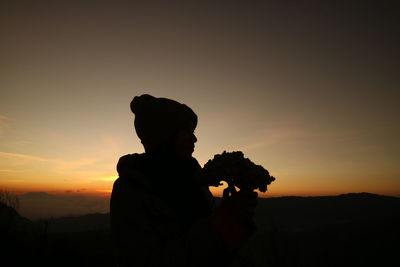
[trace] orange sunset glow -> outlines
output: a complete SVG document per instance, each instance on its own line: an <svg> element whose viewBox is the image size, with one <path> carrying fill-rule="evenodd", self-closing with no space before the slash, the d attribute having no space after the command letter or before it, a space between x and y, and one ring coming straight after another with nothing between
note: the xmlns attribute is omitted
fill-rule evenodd
<svg viewBox="0 0 400 267"><path fill-rule="evenodd" d="M354 192L367 192L400 197L400 142L398 53L393 41L394 31L382 21L372 21L370 27L362 27L355 23L363 17L335 17L335 12L324 16L312 16L312 9L299 12L283 5L261 8L229 6L229 12L217 5L211 10L185 6L165 9L126 3L118 5L99 4L95 7L85 4L59 6L48 3L45 7L30 5L5 7L1 19L0 69L2 73L0 95L0 187L18 194L33 192L108 197L117 174L115 165L121 155L145 152L133 128L134 117L128 105L134 96L147 93L159 97L167 97L188 105L198 114L197 141L194 156L202 166L217 153L240 150L254 162L263 166L277 179L261 197L294 195L305 196L333 195ZM222 188L211 188L214 195L220 195ZM328 23L333 19L339 20L336 24Z"/></svg>

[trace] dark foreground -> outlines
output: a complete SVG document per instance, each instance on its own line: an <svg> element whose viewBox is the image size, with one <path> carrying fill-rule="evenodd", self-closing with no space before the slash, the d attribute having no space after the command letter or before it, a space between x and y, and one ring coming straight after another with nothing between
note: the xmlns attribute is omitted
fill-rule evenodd
<svg viewBox="0 0 400 267"><path fill-rule="evenodd" d="M260 199L256 219L258 229L257 233L242 253L249 259L247 266L398 266L399 261L398 254L400 250L400 198L388 197L363 193L361 194L351 194L329 197L289 197ZM1 256L0 266L113 266L113 257L109 229L109 214L94 214L33 222L21 217L14 211L4 206L0 206Z"/></svg>

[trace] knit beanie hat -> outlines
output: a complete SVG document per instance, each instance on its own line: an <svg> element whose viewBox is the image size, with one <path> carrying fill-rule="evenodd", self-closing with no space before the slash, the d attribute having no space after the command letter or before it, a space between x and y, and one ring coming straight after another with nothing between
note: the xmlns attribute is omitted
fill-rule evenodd
<svg viewBox="0 0 400 267"><path fill-rule="evenodd" d="M158 98L144 93L143 95L134 97L130 104L131 111L135 114L134 126L137 134L144 146L146 152L150 152L155 150L172 139L182 126L190 120L196 128L197 122L197 116L192 109L185 105L173 100L165 98Z"/></svg>

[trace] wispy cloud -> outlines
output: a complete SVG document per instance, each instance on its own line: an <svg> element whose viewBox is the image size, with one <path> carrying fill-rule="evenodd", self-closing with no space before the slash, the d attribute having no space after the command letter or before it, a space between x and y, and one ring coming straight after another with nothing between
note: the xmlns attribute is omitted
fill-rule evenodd
<svg viewBox="0 0 400 267"><path fill-rule="evenodd" d="M10 169L0 169L0 173L13 173L20 172L20 170Z"/></svg>
<svg viewBox="0 0 400 267"><path fill-rule="evenodd" d="M13 184L20 183L18 184L25 183L26 183L26 180L24 179L6 179L2 178L1 181L3 183L9 184Z"/></svg>
<svg viewBox="0 0 400 267"><path fill-rule="evenodd" d="M117 176L111 176L107 177L102 177L94 179L92 180L95 181L114 181L119 177Z"/></svg>
<svg viewBox="0 0 400 267"><path fill-rule="evenodd" d="M0 151L0 156L7 157L22 159L36 161L50 161L50 159L48 159L40 157L34 156L27 154L14 153L4 152Z"/></svg>
<svg viewBox="0 0 400 267"><path fill-rule="evenodd" d="M99 160L92 158L80 158L82 159L72 160L55 159L51 160L53 161L58 164L57 165L58 169L64 170L68 170L80 168L85 166L89 166L94 164Z"/></svg>
<svg viewBox="0 0 400 267"><path fill-rule="evenodd" d="M92 177L96 174L92 171L95 169L95 165L99 160L95 158L81 158L69 160L65 159L55 158L50 158L27 154L6 152L0 150L0 159L2 159L3 166L1 166L4 173L7 172L15 172L15 169L22 171L37 170L40 168L50 174L74 177ZM96 173L97 178L99 176Z"/></svg>
<svg viewBox="0 0 400 267"><path fill-rule="evenodd" d="M112 184L116 179L114 166L110 167L105 166L102 158L92 156L73 158L69 159L65 158L57 158L45 157L38 155L23 153L17 153L6 151L0 151L0 176L3 182L5 178L21 179L30 184L38 183L39 184L48 184L54 186L57 184L64 187L68 184L75 187L80 186L87 186L92 190L108 190L112 188ZM9 180L7 184L15 184L14 180Z"/></svg>
<svg viewBox="0 0 400 267"><path fill-rule="evenodd" d="M4 152L0 151L0 157L4 157L34 161L49 162L56 163L60 169L72 169L93 164L97 161L97 159L91 158L85 158L74 160L68 160L53 158L48 158L31 155L27 154L17 153Z"/></svg>

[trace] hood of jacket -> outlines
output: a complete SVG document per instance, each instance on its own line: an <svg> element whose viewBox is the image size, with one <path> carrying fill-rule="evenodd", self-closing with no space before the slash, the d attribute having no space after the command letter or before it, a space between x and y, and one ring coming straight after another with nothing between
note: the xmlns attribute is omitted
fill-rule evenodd
<svg viewBox="0 0 400 267"><path fill-rule="evenodd" d="M120 179L128 179L133 182L138 183L144 186L148 189L152 189L151 188L150 180L145 176L145 174L147 167L147 161L144 154L133 153L135 154L128 154L121 157L120 158L117 164L117 170Z"/></svg>

